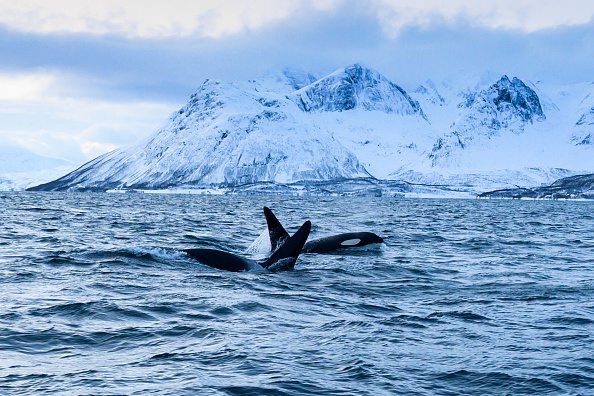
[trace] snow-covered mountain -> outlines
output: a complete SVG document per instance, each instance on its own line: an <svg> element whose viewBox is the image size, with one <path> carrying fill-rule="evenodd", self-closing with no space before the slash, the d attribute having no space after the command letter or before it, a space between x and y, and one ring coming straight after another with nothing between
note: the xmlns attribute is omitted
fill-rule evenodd
<svg viewBox="0 0 594 396"><path fill-rule="evenodd" d="M474 186L477 192L520 185L526 186L545 185L564 177L591 172L594 167L594 145L579 144L593 131L591 126L580 127L576 121L582 117L594 103L594 84L587 83L568 86L555 86L541 82L533 83L516 78L500 77L490 74L479 77L455 82L447 81L436 83L429 80L418 88L413 96L417 98L433 126L441 135L430 150L431 167L412 168L397 176L411 182L455 186Z"/></svg>
<svg viewBox="0 0 594 396"><path fill-rule="evenodd" d="M339 70L320 80L316 81L293 93L289 96L299 107L303 112L339 112L352 110L360 108L369 111L375 110L390 114L412 115L417 114L424 116L418 102L412 100L403 89L375 71L358 65L355 65Z"/></svg>
<svg viewBox="0 0 594 396"><path fill-rule="evenodd" d="M519 134L523 132L526 124L543 121L546 119L541 107L539 99L536 93L517 78L510 81L506 75L486 90L465 95L465 100L457 106L466 110L452 125L449 132L442 138L437 140L429 156L432 160L433 166L440 165L447 165L456 159L454 151L463 149L481 139L488 139L500 133L512 133Z"/></svg>
<svg viewBox="0 0 594 396"><path fill-rule="evenodd" d="M19 147L2 145L0 147L0 191L17 191L46 182L53 180L73 170L74 165L67 161L38 155Z"/></svg>
<svg viewBox="0 0 594 396"><path fill-rule="evenodd" d="M172 115L164 127L145 140L131 147L119 149L99 157L64 177L36 188L52 190L160 189L164 188L231 187L257 183L302 183L365 178L402 181L417 184L439 184L451 189L457 186L476 191L508 187L517 184L535 185L551 182L559 178L594 170L593 144L594 90L592 84L557 88L501 76L487 76L472 82L457 83L428 81L410 94L378 72L356 63L317 80L312 74L292 69L266 75L260 79L230 83L206 80L182 109Z"/></svg>

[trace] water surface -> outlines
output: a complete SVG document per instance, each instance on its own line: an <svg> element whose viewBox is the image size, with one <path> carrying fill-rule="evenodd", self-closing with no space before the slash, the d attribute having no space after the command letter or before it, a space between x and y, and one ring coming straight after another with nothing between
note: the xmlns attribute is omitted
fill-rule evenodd
<svg viewBox="0 0 594 396"><path fill-rule="evenodd" d="M319 198L112 194L0 193L0 394L16 394L327 395L375 395L594 394L594 204L589 202L498 201L367 198ZM262 206L270 206L291 233L307 219L313 221L312 238L350 231L373 231L386 239L383 248L324 255L301 255L294 271L278 273L229 273L206 267L180 253L182 248L209 247L244 253L265 230Z"/></svg>

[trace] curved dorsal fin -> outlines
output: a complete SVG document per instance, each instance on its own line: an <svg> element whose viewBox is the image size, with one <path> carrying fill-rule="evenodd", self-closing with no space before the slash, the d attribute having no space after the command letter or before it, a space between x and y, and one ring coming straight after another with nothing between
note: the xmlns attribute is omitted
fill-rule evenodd
<svg viewBox="0 0 594 396"><path fill-rule="evenodd" d="M266 218L271 246L271 250L274 252L280 247L289 236L287 232L281 224L276 217L268 207L264 207L264 213Z"/></svg>
<svg viewBox="0 0 594 396"><path fill-rule="evenodd" d="M285 270L289 270L293 268L298 257L306 241L311 229L311 221L306 221L295 234L286 240L267 260L259 265L272 271Z"/></svg>

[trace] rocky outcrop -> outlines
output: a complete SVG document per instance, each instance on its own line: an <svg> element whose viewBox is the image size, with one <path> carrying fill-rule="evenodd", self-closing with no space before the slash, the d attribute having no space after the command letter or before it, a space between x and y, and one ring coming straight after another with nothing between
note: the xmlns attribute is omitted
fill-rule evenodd
<svg viewBox="0 0 594 396"><path fill-rule="evenodd" d="M340 70L316 82L297 91L289 96L304 112L338 112L347 111L359 108L369 111L373 110L404 115L418 114L425 117L418 102L413 100L402 88L375 71L359 64L355 64Z"/></svg>

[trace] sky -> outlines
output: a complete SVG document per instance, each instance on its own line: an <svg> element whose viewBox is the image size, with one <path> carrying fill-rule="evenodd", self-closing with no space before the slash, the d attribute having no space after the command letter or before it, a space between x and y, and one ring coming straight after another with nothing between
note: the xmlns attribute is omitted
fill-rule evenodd
<svg viewBox="0 0 594 396"><path fill-rule="evenodd" d="M407 90L412 90L429 78L436 80L453 76L477 75L490 72L559 84L594 81L594 0L361 0L70 0L0 0L0 145L24 147L38 154L65 159L80 164L118 147L132 144L158 130L172 113L181 107L206 78L228 81L256 78L270 70L291 66L322 75L359 61L375 69Z"/></svg>

